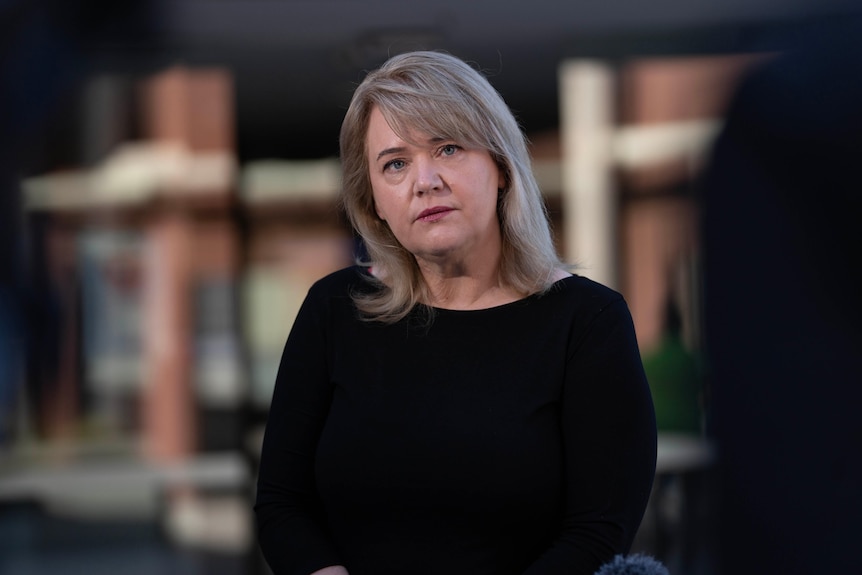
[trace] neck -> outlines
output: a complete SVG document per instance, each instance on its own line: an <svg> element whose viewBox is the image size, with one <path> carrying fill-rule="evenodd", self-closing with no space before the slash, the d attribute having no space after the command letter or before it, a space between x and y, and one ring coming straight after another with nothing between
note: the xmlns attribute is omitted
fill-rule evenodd
<svg viewBox="0 0 862 575"><path fill-rule="evenodd" d="M472 267L454 262L433 262L417 260L425 282L429 289L430 299L426 304L446 309L467 310L493 307L514 301L521 298L525 295L501 283L499 276L499 261L486 262L482 265Z"/></svg>

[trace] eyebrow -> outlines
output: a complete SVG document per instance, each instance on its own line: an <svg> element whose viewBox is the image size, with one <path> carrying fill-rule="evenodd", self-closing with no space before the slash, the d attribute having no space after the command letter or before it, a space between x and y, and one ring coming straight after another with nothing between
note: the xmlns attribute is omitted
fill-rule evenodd
<svg viewBox="0 0 862 575"><path fill-rule="evenodd" d="M379 152L377 156L378 161L383 157L387 155L397 154L404 153L408 147L402 146L387 148ZM437 144L442 142L451 140L451 138L439 137L433 137L428 139L428 144L433 145Z"/></svg>
<svg viewBox="0 0 862 575"><path fill-rule="evenodd" d="M406 147L391 147L393 148L388 148L381 151L377 156L377 160L379 160L383 157L387 155L396 154L402 153L406 151Z"/></svg>

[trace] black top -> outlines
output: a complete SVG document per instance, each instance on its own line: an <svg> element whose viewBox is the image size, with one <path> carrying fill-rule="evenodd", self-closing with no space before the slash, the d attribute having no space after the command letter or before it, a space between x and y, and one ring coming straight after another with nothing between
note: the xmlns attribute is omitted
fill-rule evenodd
<svg viewBox="0 0 862 575"><path fill-rule="evenodd" d="M278 374L262 452L256 508L261 548L274 573L304 575L331 564L344 564L352 575L442 575L591 574L604 562L629 549L647 503L655 467L656 439L653 409L627 305L618 293L577 275L558 281L547 294L475 312L435 309L431 323L420 309L393 326L360 320L350 297L352 290L371 289L358 268L348 268L320 280L310 290L287 341Z"/></svg>

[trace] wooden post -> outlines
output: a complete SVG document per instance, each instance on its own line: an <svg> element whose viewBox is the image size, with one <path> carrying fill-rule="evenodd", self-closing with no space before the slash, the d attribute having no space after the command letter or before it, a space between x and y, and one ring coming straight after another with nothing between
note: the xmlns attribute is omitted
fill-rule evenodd
<svg viewBox="0 0 862 575"><path fill-rule="evenodd" d="M571 60L563 63L559 69L563 160L562 169L564 256L569 261L582 265L581 273L610 287L617 288L617 204L613 182L614 90L614 72L607 64L589 60Z"/></svg>
<svg viewBox="0 0 862 575"><path fill-rule="evenodd" d="M144 322L144 362L143 421L146 454L149 459L159 462L175 461L189 456L194 451L196 430L194 395L191 379L191 313L190 288L192 268L190 260L193 237L192 224L182 213L165 213L148 223L145 263Z"/></svg>

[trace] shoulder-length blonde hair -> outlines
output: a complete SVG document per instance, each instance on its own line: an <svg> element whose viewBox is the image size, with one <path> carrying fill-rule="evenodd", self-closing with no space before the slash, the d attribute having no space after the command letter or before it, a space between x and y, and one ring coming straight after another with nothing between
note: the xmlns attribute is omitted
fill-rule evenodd
<svg viewBox="0 0 862 575"><path fill-rule="evenodd" d="M377 70L370 72L355 91L340 131L340 152L343 175L341 201L352 224L364 241L371 264L385 276L377 290L354 295L354 300L365 318L391 323L401 320L416 304L430 301L429 292L413 255L404 248L375 210L367 156L366 139L370 113L376 105L395 133L407 141L412 132L457 141L463 145L487 150L503 172L506 188L501 190L498 208L502 240L502 252L499 282L527 294L542 292L550 287L554 273L560 264L552 239L545 205L533 174L525 137L507 105L485 77L460 59L444 53L421 51L394 56Z"/></svg>

